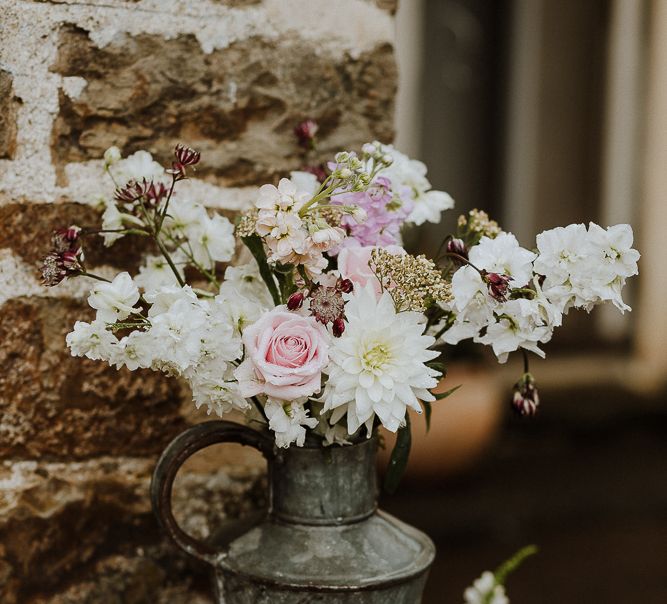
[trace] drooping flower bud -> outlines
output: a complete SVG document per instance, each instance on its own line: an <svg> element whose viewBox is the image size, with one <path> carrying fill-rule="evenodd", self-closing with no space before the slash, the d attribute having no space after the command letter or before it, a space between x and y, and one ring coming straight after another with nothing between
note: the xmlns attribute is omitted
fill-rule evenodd
<svg viewBox="0 0 667 604"><path fill-rule="evenodd" d="M301 292L294 292L289 298L287 303L287 307L289 311L294 311L300 308L303 304L304 298L304 294Z"/></svg>
<svg viewBox="0 0 667 604"><path fill-rule="evenodd" d="M52 239L53 251L59 253L75 248L79 246L79 237L81 230L81 228L75 225L69 226L71 227L58 229L53 232Z"/></svg>
<svg viewBox="0 0 667 604"><path fill-rule="evenodd" d="M349 279L339 279L338 284L337 282L337 287L341 292L345 293L349 293L353 291L354 287L353 282Z"/></svg>
<svg viewBox="0 0 667 604"><path fill-rule="evenodd" d="M118 162L121 158L121 152L117 146L110 146L104 153L104 158L105 166L110 166Z"/></svg>
<svg viewBox="0 0 667 604"><path fill-rule="evenodd" d="M512 408L518 415L531 417L536 414L539 403L539 396L535 381L533 377L530 373L524 373L514 387L512 403Z"/></svg>
<svg viewBox="0 0 667 604"><path fill-rule="evenodd" d="M333 335L336 337L341 337L344 332L345 328L345 323L343 317L337 317L333 322L332 327Z"/></svg>
<svg viewBox="0 0 667 604"><path fill-rule="evenodd" d="M451 254L455 254L463 259L468 260L468 252L467 248L465 244L462 239L456 238L452 238L447 242L446 247L446 251ZM463 264L462 260L454 257L450 259L456 264L462 265Z"/></svg>
<svg viewBox="0 0 667 604"><path fill-rule="evenodd" d="M495 273L488 273L484 272L483 277L488 286L489 294L496 300L500 302L504 302L506 301L509 288L510 277L506 275Z"/></svg>
<svg viewBox="0 0 667 604"><path fill-rule="evenodd" d="M298 124L294 129L294 133L297 139L299 145L305 149L312 149L315 145L315 137L319 127L316 121L312 119L306 119Z"/></svg>
<svg viewBox="0 0 667 604"><path fill-rule="evenodd" d="M186 167L195 165L200 161L201 153L191 148L181 144L177 144L174 151L175 160L172 163L172 168L166 171L167 173L172 174L175 180L181 180L186 178Z"/></svg>

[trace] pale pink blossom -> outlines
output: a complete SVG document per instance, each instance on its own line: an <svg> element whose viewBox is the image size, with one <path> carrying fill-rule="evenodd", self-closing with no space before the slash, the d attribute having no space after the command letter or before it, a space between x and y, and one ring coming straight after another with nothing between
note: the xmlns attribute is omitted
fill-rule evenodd
<svg viewBox="0 0 667 604"><path fill-rule="evenodd" d="M349 279L356 285L363 287L370 283L378 296L381 294L382 289L379 281L369 264L371 257L371 252L375 249L375 246L359 246L343 248L338 255L338 269L342 278ZM404 249L399 246L390 245L382 249L396 255L401 255L406 253Z"/></svg>
<svg viewBox="0 0 667 604"><path fill-rule="evenodd" d="M287 401L309 396L319 391L321 387L321 372L328 362L329 337L326 331L314 318L303 316L287 310L285 306L279 306L263 315L257 322L246 328L243 334L243 341L245 348L245 359L235 372L235 376L238 380L241 394L246 397L262 394L278 399Z"/></svg>

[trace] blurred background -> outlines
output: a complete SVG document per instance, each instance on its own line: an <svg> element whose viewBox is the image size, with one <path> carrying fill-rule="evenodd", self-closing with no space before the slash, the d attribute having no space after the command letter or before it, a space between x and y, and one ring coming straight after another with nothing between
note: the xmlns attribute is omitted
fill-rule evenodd
<svg viewBox="0 0 667 604"><path fill-rule="evenodd" d="M521 373L519 358L499 367L493 357L460 347L450 357L450 373L443 388L464 384L455 395L435 405L431 434L418 434L408 477L397 495L384 498L383 507L431 534L439 553L424 603L461 602L463 589L485 569L492 569L525 544L534 543L541 549L507 584L512 604L615 603L667 603L667 271L663 241L667 220L667 1L658 0L405 0L399 4L397 43L400 82L397 112L397 148L427 163L434 188L448 191L458 204L443 223L412 233L407 243L414 249L434 251L459 214L473 208L486 210L530 249L541 230L574 222L631 223L641 255L640 273L625 291L633 312L621 315L612 308L571 314L546 348L548 360L531 363L543 399L537 418L526 421L510 416L511 387Z"/></svg>

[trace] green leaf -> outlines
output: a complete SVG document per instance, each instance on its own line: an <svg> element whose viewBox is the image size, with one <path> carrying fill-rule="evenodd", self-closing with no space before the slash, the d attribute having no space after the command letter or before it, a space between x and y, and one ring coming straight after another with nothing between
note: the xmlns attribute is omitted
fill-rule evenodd
<svg viewBox="0 0 667 604"><path fill-rule="evenodd" d="M406 425L400 428L397 433L396 442L392 451L386 475L385 474L384 487L385 491L391 494L395 492L406 469L411 447L411 430L409 417L406 413Z"/></svg>
<svg viewBox="0 0 667 604"><path fill-rule="evenodd" d="M461 385L459 385L445 392L441 393L432 393L436 400L441 400L447 398L461 387Z"/></svg>
<svg viewBox="0 0 667 604"><path fill-rule="evenodd" d="M261 238L257 235L250 235L250 236L240 238L252 254L258 264L260 273L268 288L275 305L281 305L281 298L273 276L273 273L269 267L266 255Z"/></svg>
<svg viewBox="0 0 667 604"><path fill-rule="evenodd" d="M424 408L424 414L426 426L426 432L428 433L430 429L431 421L432 407L431 402L426 401L422 401Z"/></svg>

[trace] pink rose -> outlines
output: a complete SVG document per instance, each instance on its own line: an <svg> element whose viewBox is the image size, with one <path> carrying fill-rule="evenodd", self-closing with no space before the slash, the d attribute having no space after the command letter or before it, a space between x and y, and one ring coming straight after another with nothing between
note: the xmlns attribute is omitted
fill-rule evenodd
<svg viewBox="0 0 667 604"><path fill-rule="evenodd" d="M245 329L242 337L245 349L245 361L233 372L239 383L241 395L247 397L263 394L282 400L289 401L314 394L321 389L321 372L328 362L328 345L329 337L326 331L313 317L301 315L287 310L285 306L280 306L263 315L257 322Z"/></svg>
<svg viewBox="0 0 667 604"><path fill-rule="evenodd" d="M371 258L371 253L375 246L344 247L338 254L338 269L342 278L351 280L356 286L365 287L367 283L371 283L378 296L381 292L380 283L375 274L369 266L369 262ZM391 253L397 255L406 253L404 249L399 246L392 245L382 248Z"/></svg>

